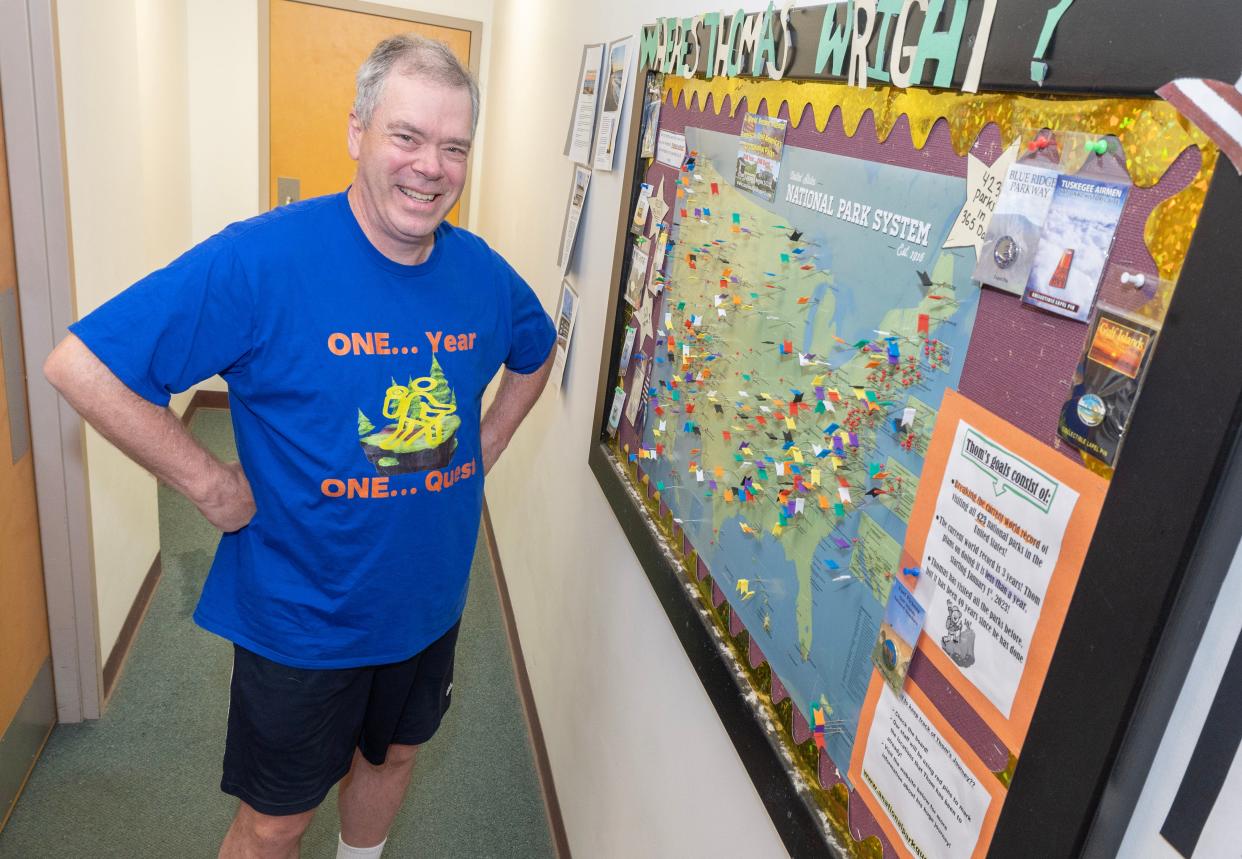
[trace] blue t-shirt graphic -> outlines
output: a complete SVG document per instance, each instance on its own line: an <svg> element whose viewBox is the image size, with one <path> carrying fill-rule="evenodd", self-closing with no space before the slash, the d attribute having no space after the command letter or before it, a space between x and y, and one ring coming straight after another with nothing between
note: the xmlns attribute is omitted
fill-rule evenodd
<svg viewBox="0 0 1242 859"><path fill-rule="evenodd" d="M201 626L277 662L306 668L342 668L404 660L438 638L461 617L482 504L481 395L501 364L520 374L539 369L554 345L554 326L529 286L480 238L445 223L438 227L429 259L412 267L385 258L364 236L343 193L290 205L229 227L142 280L70 328L129 388L155 404L218 372L228 381L232 419L240 458L253 490L258 512L246 528L223 536L194 617Z"/></svg>

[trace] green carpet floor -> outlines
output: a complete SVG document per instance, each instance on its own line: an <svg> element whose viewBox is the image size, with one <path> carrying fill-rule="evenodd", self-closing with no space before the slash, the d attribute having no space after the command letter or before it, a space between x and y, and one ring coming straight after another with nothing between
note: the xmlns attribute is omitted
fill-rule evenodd
<svg viewBox="0 0 1242 859"><path fill-rule="evenodd" d="M0 840L0 857L72 859L102 857L215 857L237 802L219 791L233 645L194 626L191 617L219 535L179 494L160 486L160 520L163 575L106 715L101 720L56 728ZM480 537L457 653L453 704L437 735L421 752L407 800L389 838L385 857L548 857L553 851L529 738L525 727L491 567ZM303 840L302 857L334 857L339 826L333 788ZM209 449L226 460L236 458L228 412L208 409L196 413L191 428Z"/></svg>

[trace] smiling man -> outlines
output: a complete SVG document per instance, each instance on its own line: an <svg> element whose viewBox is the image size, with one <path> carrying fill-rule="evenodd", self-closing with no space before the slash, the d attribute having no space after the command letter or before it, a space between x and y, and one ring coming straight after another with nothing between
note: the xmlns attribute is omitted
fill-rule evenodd
<svg viewBox="0 0 1242 859"><path fill-rule="evenodd" d="M383 41L361 67L348 128L348 150L359 166L348 191L295 204L229 227L76 323L45 364L45 374L75 408L108 439L194 503L224 533L194 616L197 624L235 643L222 790L240 798L240 807L219 851L223 857L296 857L302 833L332 785L341 782L339 857L379 857L409 783L416 750L434 734L451 700L453 655L482 508L483 478L542 391L550 370L555 329L528 285L480 239L444 220L462 193L478 112L478 89L470 74L442 43L407 35ZM227 379L240 464L222 464L197 444L167 407L169 395L217 373ZM482 391L503 365L503 378L486 416L481 415Z"/></svg>

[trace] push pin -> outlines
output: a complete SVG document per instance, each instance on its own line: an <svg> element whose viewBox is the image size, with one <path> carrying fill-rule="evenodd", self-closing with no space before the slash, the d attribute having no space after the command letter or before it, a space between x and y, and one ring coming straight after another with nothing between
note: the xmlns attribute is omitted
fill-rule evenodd
<svg viewBox="0 0 1242 859"><path fill-rule="evenodd" d="M1028 150L1031 152L1040 151L1046 149L1051 143L1050 139L1042 135L1028 143Z"/></svg>
<svg viewBox="0 0 1242 859"><path fill-rule="evenodd" d="M917 567L902 568L903 575L913 578L918 578L921 574L921 569Z"/></svg>
<svg viewBox="0 0 1242 859"><path fill-rule="evenodd" d="M1132 274L1128 272L1123 272L1120 278L1122 284L1132 285L1137 289L1141 289L1145 286L1146 278L1144 274L1140 273L1136 274Z"/></svg>
<svg viewBox="0 0 1242 859"><path fill-rule="evenodd" d="M1095 141L1088 140L1085 145L1086 150L1101 156L1107 153L1108 149L1108 142L1106 138L1101 138Z"/></svg>

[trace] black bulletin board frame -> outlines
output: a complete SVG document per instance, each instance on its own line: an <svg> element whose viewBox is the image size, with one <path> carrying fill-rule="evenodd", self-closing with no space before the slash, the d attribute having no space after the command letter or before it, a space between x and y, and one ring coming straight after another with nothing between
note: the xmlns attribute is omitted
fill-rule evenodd
<svg viewBox="0 0 1242 859"><path fill-rule="evenodd" d="M1165 626L1218 493L1242 418L1242 364L1236 346L1242 338L1242 302L1235 299L1242 280L1242 179L1223 155L1217 165L1127 440L1125 454L1114 477L993 838L990 856L1047 858L1080 855L1089 836L1119 843L1117 814L1097 818ZM1179 77L1207 77L1232 83L1242 71L1242 8L1233 0L1194 3L1193 11L1154 0L1091 0L1068 9L1046 55L1051 70L1042 90L1028 78L1032 51L1051 2L998 2L980 90L1032 93L1154 98L1156 88ZM742 697L732 669L684 585L684 574L667 556L641 502L633 496L609 451L606 434L607 412L617 377L629 220L642 176L634 157L624 167L630 193L617 217L609 309L601 361L589 463L788 849L794 855L824 855L827 846L813 812L800 797L764 729ZM825 6L793 10L796 55L789 79L809 79ZM636 154L645 68L639 68L629 115L627 155ZM962 80L969 51L965 40L954 82ZM966 33L973 32L980 4L971 0Z"/></svg>

